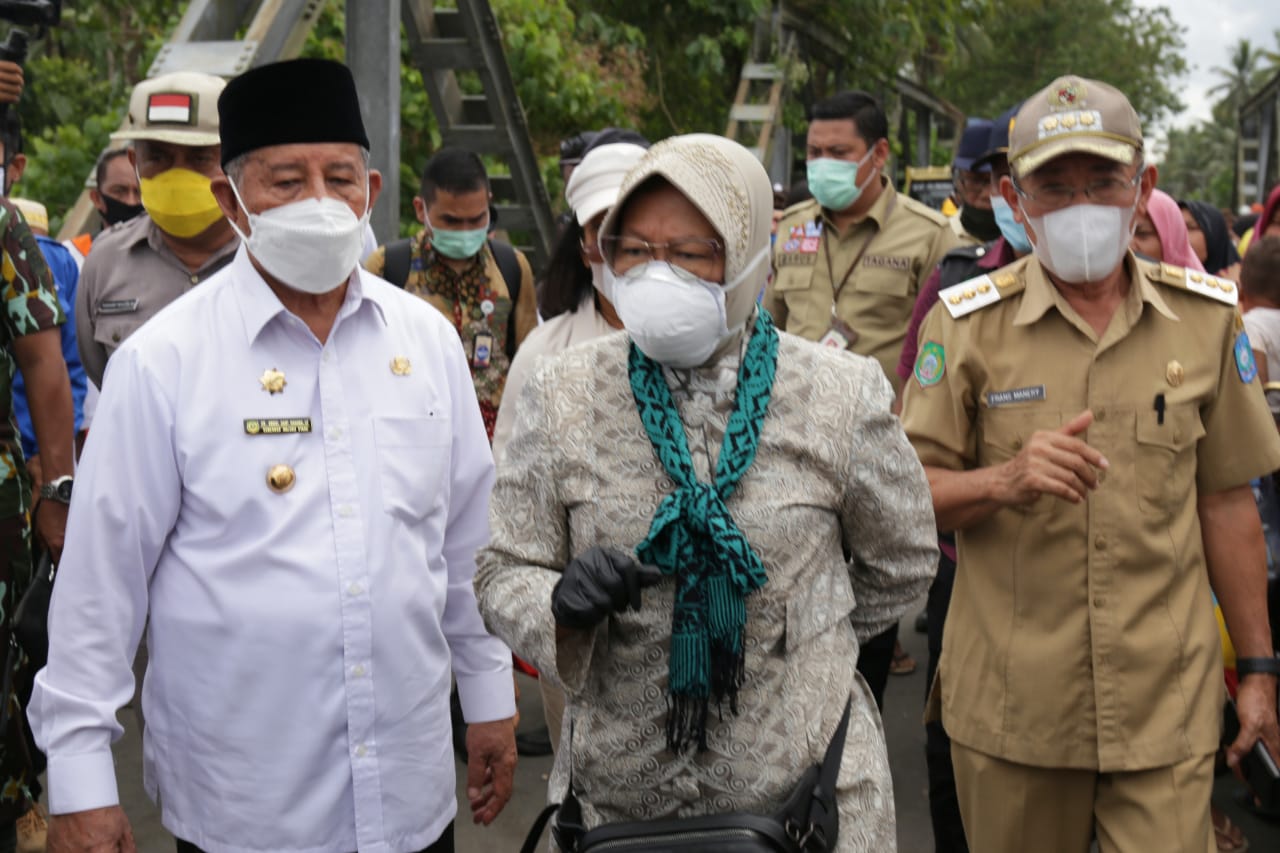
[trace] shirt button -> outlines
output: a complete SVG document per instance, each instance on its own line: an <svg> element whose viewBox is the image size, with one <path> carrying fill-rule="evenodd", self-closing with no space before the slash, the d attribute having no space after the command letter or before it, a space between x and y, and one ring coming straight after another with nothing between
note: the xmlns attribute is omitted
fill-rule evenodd
<svg viewBox="0 0 1280 853"><path fill-rule="evenodd" d="M358 582L354 582L348 586L347 591L350 596L360 596L364 591L363 586Z"/></svg>
<svg viewBox="0 0 1280 853"><path fill-rule="evenodd" d="M1100 596L1093 599L1093 604L1095 608L1100 608L1104 607L1105 603L1105 598Z"/></svg>
<svg viewBox="0 0 1280 853"><path fill-rule="evenodd" d="M331 351L325 350L322 354L322 361L326 363L331 362Z"/></svg>
<svg viewBox="0 0 1280 853"><path fill-rule="evenodd" d="M112 335L112 339L113 343L119 343L121 339L121 336L119 332L114 332Z"/></svg>
<svg viewBox="0 0 1280 853"><path fill-rule="evenodd" d="M190 275L190 283L193 285L198 284L200 280L198 275Z"/></svg>
<svg viewBox="0 0 1280 853"><path fill-rule="evenodd" d="M1105 551L1109 545L1105 536L1099 536L1095 538L1095 549L1099 551Z"/></svg>
<svg viewBox="0 0 1280 853"><path fill-rule="evenodd" d="M360 664L356 664L352 669L352 675L355 677L360 678L364 676L366 672L365 667Z"/></svg>
<svg viewBox="0 0 1280 853"><path fill-rule="evenodd" d="M1097 421L1105 421L1107 413L1105 409L1100 409L1095 413L1095 417Z"/></svg>
<svg viewBox="0 0 1280 853"><path fill-rule="evenodd" d="M351 517L355 514L352 506L348 504L343 504L338 507L338 513L340 517L347 518Z"/></svg>
<svg viewBox="0 0 1280 853"><path fill-rule="evenodd" d="M337 440L341 438L343 434L342 428L337 427L333 427L328 430L328 436L330 440Z"/></svg>
<svg viewBox="0 0 1280 853"><path fill-rule="evenodd" d="M355 752L356 756L363 759L367 754L367 748L362 744L356 747Z"/></svg>

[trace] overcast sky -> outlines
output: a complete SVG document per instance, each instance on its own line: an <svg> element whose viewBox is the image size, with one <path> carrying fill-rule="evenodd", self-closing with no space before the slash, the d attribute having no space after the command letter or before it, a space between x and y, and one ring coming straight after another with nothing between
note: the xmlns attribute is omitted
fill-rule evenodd
<svg viewBox="0 0 1280 853"><path fill-rule="evenodd" d="M1180 94L1186 108L1182 114L1173 118L1172 124L1182 126L1210 118L1211 101L1207 92L1222 79L1209 70L1216 66L1229 68L1232 49L1241 38L1248 38L1256 47L1277 50L1274 33L1280 26L1280 3L1275 0L1136 0L1137 5L1149 7L1164 6L1170 9L1175 20L1187 30L1183 35L1186 46L1185 58L1189 67L1188 74L1180 82Z"/></svg>

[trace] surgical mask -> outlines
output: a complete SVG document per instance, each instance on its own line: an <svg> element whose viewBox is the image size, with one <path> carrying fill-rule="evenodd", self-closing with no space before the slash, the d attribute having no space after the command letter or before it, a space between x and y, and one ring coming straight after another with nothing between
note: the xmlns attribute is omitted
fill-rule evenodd
<svg viewBox="0 0 1280 853"><path fill-rule="evenodd" d="M606 272L606 266L602 263L591 262L590 267L593 287L604 295Z"/></svg>
<svg viewBox="0 0 1280 853"><path fill-rule="evenodd" d="M177 238L191 238L203 232L222 217L222 212L211 191L211 178L188 169L172 168L152 178L139 178L142 205L161 230Z"/></svg>
<svg viewBox="0 0 1280 853"><path fill-rule="evenodd" d="M686 369L704 364L724 341L741 328L741 323L729 330L726 315L726 294L742 284L769 255L767 246L752 259L739 275L723 285L698 278L679 275L666 261L653 260L618 276L606 267L604 271L604 294L613 305L625 328L638 348L651 359L668 367Z"/></svg>
<svg viewBox="0 0 1280 853"><path fill-rule="evenodd" d="M109 226L132 219L144 211L143 204L128 204L105 194L100 194L106 209L100 215L106 225Z"/></svg>
<svg viewBox="0 0 1280 853"><path fill-rule="evenodd" d="M992 209L996 223L1006 242L1019 254L1026 254L1032 250L1032 246L1024 225L1016 221L1011 206L1001 197L993 195L991 199Z"/></svg>
<svg viewBox="0 0 1280 853"><path fill-rule="evenodd" d="M431 225L428 217L426 223L431 232L431 248L449 259L461 260L473 257L482 249L488 237L488 226L470 230L440 230Z"/></svg>
<svg viewBox="0 0 1280 853"><path fill-rule="evenodd" d="M806 168L808 185L810 191L823 208L834 211L845 210L855 203L865 188L879 174L874 168L867 180L861 185L857 185L857 174L862 164L868 161L872 155L869 150L867 154L861 161L850 161L827 158L821 158L808 161Z"/></svg>
<svg viewBox="0 0 1280 853"><path fill-rule="evenodd" d="M1068 283L1100 281L1115 270L1127 252L1131 241L1136 202L1135 206L1127 209L1110 205L1084 204L1069 206L1038 217L1026 217L1037 239L1033 251L1042 264L1059 278Z"/></svg>
<svg viewBox="0 0 1280 853"><path fill-rule="evenodd" d="M232 227L253 256L267 272L291 288L311 294L326 294L345 283L356 266L363 250L365 228L369 218L368 193L366 183L366 207L362 217L357 217L345 202L329 197L304 199L254 214L249 211L232 181L231 186L239 205L246 213L251 231L246 237L232 221Z"/></svg>

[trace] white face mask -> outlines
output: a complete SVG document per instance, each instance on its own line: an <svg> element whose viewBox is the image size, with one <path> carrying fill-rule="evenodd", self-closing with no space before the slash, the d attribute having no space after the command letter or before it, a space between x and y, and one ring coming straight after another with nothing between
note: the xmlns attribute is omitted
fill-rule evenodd
<svg viewBox="0 0 1280 853"><path fill-rule="evenodd" d="M234 183L230 182L239 206L246 212L251 232L247 237L232 221L232 226L253 256L265 270L291 288L311 294L329 293L345 283L356 266L363 250L364 232L370 213L367 202L364 214L358 219L346 203L330 197L310 198L273 208L257 214L249 212Z"/></svg>
<svg viewBox="0 0 1280 853"><path fill-rule="evenodd" d="M593 287L602 294L604 294L606 271L605 265L601 263L590 262L590 267Z"/></svg>
<svg viewBox="0 0 1280 853"><path fill-rule="evenodd" d="M740 285L768 255L767 245L735 279L723 285L701 279L681 278L665 261L651 261L617 276L605 266L603 292L615 308L625 328L637 346L644 354L663 365L674 368L692 368L705 363L724 340L740 328L740 323L732 330L728 328L726 316L726 294Z"/></svg>
<svg viewBox="0 0 1280 853"><path fill-rule="evenodd" d="M1041 263L1059 278L1069 283L1081 283L1101 280L1115 271L1130 247L1137 201L1130 209L1107 205L1085 204L1067 207L1039 217L1032 217L1023 212L1037 238L1032 250Z"/></svg>

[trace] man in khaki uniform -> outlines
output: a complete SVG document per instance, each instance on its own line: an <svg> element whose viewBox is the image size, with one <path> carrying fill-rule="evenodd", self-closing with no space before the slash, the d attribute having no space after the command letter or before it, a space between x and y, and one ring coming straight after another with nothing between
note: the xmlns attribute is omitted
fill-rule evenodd
<svg viewBox="0 0 1280 853"><path fill-rule="evenodd" d="M861 92L845 92L820 102L813 108L807 139L808 185L815 199L788 207L779 223L774 258L775 276L763 299L779 328L800 336L876 358L896 391L902 384L895 370L918 289L948 251L961 243L944 215L894 190L881 172L889 157L887 118L877 100Z"/></svg>
<svg viewBox="0 0 1280 853"><path fill-rule="evenodd" d="M946 289L922 329L920 352L904 403L904 425L929 474L939 528L958 530L959 566L931 708L951 735L960 805L970 848L983 851L1087 851L1094 829L1102 852L1212 850L1209 805L1223 694L1221 651L1210 592L1216 593L1245 666L1237 701L1243 730L1228 752L1233 764L1260 738L1278 756L1275 660L1265 606L1265 550L1248 480L1280 467L1280 442L1260 390L1231 282L1172 266L1138 261L1127 249L1135 207L1155 188L1155 169L1143 167L1141 125L1124 95L1101 82L1066 76L1030 98L1016 116L1010 142L1011 176L1001 179L1002 195L1027 226L1034 253L1002 269Z"/></svg>

